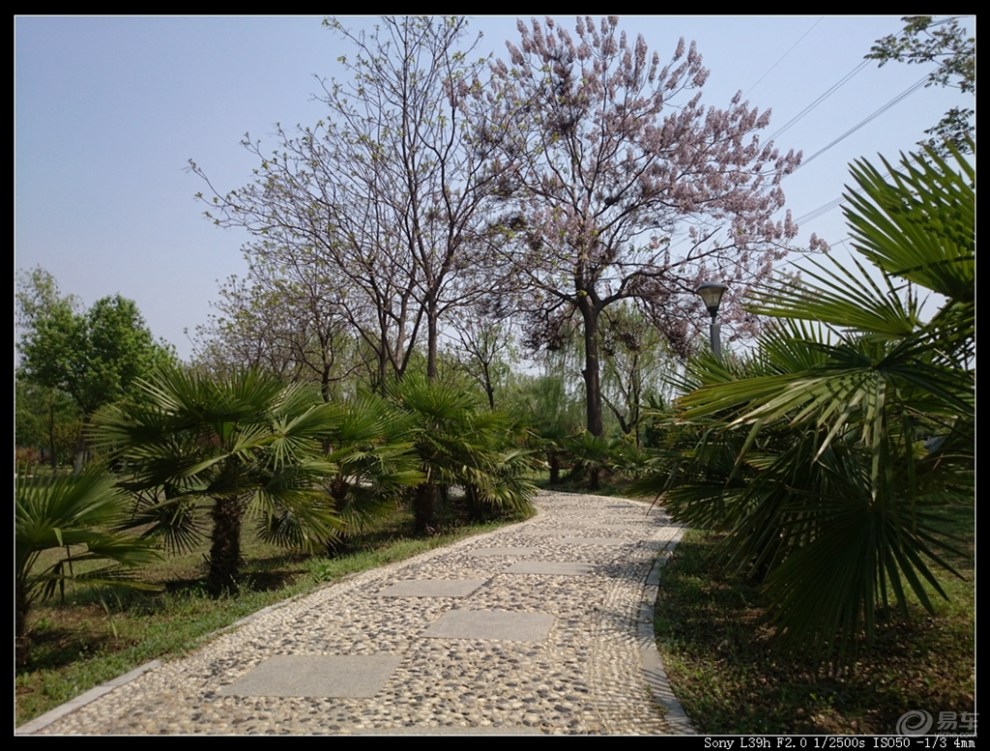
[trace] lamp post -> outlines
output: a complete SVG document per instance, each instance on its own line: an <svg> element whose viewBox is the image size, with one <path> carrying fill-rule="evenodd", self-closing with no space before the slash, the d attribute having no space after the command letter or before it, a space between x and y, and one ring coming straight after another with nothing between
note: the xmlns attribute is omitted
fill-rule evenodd
<svg viewBox="0 0 990 751"><path fill-rule="evenodd" d="M727 288L725 284L706 283L699 286L696 291L704 302L711 316L710 333L711 348L714 355L720 362L722 358L721 353L719 325L716 318L722 296Z"/></svg>

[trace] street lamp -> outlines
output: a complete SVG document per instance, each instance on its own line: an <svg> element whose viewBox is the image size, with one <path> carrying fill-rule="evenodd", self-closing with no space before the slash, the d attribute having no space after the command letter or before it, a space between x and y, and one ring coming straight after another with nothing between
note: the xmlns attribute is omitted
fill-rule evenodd
<svg viewBox="0 0 990 751"><path fill-rule="evenodd" d="M716 318L722 296L726 289L726 285L714 283L706 283L699 286L696 290L704 302L711 316L710 333L711 348L715 357L721 361L721 351L719 325Z"/></svg>

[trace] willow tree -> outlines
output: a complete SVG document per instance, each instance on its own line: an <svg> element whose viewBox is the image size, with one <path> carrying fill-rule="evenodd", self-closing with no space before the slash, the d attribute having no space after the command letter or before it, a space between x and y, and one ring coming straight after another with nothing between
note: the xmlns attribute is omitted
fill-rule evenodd
<svg viewBox="0 0 990 751"><path fill-rule="evenodd" d="M588 432L603 434L599 325L604 310L623 299L638 299L678 350L686 349L686 321L696 314L693 290L706 278L730 281L735 290L767 274L797 230L789 218L773 219L785 204L780 179L798 166L800 155L779 153L771 143L761 143L758 133L769 124L770 113L752 107L737 93L724 108L703 106L700 91L708 75L696 47L679 41L670 62L664 65L641 36L631 41L612 16L599 22L578 17L573 36L553 21L519 23L520 44L507 43L509 60L494 62L491 82L475 94L488 108L489 122L512 122L510 130L498 134L499 152L513 169L501 184L506 203L499 246L505 263L529 284L528 311L541 336L552 338L559 323L577 315L582 325Z"/></svg>

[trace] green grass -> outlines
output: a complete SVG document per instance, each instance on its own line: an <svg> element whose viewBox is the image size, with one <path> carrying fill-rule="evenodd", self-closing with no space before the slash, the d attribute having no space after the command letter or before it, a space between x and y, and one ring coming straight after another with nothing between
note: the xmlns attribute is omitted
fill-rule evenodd
<svg viewBox="0 0 990 751"><path fill-rule="evenodd" d="M938 719L939 712L975 712L975 619L972 509L958 509L950 530L968 543L964 555L952 561L964 576L963 581L946 573L941 579L950 600L937 599L934 616L912 603L907 620L890 614L871 649L863 646L853 671L837 675L824 671L795 655L782 653L774 643L771 630L764 625L764 603L758 589L747 582L727 578L709 560L716 536L689 530L664 569L655 614L656 638L673 689L699 731L708 734L783 734L796 733L891 734L899 717L909 710L926 710Z"/></svg>
<svg viewBox="0 0 990 751"><path fill-rule="evenodd" d="M182 655L240 619L266 607L309 592L348 575L407 558L468 536L493 530L501 523L467 525L452 516L443 521L437 534L419 538L411 537L412 518L405 510L398 510L348 540L346 547L330 558L292 554L258 541L245 527L242 553L245 560L239 596L218 600L208 596L203 585L203 549L186 555L169 557L142 572L142 580L157 585L160 591L68 589L64 603L54 600L37 604L30 613L31 659L26 667L17 671L15 683L15 721L18 726L72 699L91 688L123 674L151 660Z"/></svg>

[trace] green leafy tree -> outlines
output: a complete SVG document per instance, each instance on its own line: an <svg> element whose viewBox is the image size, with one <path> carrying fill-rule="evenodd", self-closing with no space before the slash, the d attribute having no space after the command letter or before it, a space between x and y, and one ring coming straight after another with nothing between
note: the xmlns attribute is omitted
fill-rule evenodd
<svg viewBox="0 0 990 751"><path fill-rule="evenodd" d="M334 411L316 395L299 385L285 386L279 379L251 370L217 378L178 369L166 369L139 383L140 398L103 409L94 420L93 439L121 469L121 486L137 494L139 510L132 524L145 527L149 536L162 535L170 549L190 549L209 531L211 541L206 588L215 596L238 591L241 529L244 518L254 519L262 538L277 544L316 551L335 535L340 523L321 481L336 470L324 451L324 438L334 426Z"/></svg>
<svg viewBox="0 0 990 751"><path fill-rule="evenodd" d="M881 66L890 61L935 66L929 75L927 85L957 88L963 94L975 94L975 37L968 35L957 17L941 18L919 15L902 17L903 29L897 34L888 35L876 41L865 59L876 59ZM945 154L944 142L948 141L961 151L971 150L968 140L975 132L973 118L975 113L972 107L952 107L937 124L924 132L932 137L927 141L930 147Z"/></svg>
<svg viewBox="0 0 990 751"><path fill-rule="evenodd" d="M860 192L848 191L846 215L857 254L876 269L877 282L859 260L850 265L815 263L804 270L805 284L784 286L752 298L752 311L779 319L749 362L724 365L709 357L693 362L689 376L695 389L681 399L673 425L681 437L654 480L675 517L700 527L726 530L721 559L735 569L763 580L776 626L784 642L850 664L859 635L872 639L882 610L895 605L905 613L910 596L932 611L931 592L945 596L934 571L951 568L944 555L952 542L939 532L939 509L946 503L973 504L974 432L975 208L973 167L960 151L952 149L950 160L931 150L882 165L889 178L864 160L851 170ZM917 290L934 292L944 301L931 320L923 320Z"/></svg>
<svg viewBox="0 0 990 751"><path fill-rule="evenodd" d="M25 464L35 464L47 460L54 469L61 462L71 462L73 452L78 443L82 424L79 409L68 395L58 390L27 381L19 370L15 372L15 440L20 458L22 451Z"/></svg>
<svg viewBox="0 0 990 751"><path fill-rule="evenodd" d="M84 425L98 408L123 397L138 378L160 365L173 361L175 356L171 347L154 340L134 302L119 295L102 298L84 312L76 298L61 295L56 280L48 273L39 267L21 276L16 298L22 335L18 345L23 376L27 381L63 392L71 397L83 415ZM80 443L77 456L77 470L84 455L85 447Z"/></svg>
<svg viewBox="0 0 990 751"><path fill-rule="evenodd" d="M92 585L121 584L138 585L132 575L134 568L151 562L157 555L151 542L117 530L130 516L131 504L127 495L114 487L114 477L105 473L86 472L78 476L52 475L41 478L19 478L15 484L15 590L17 663L24 666L29 660L27 619L32 604L64 590L67 580ZM110 563L94 569L91 562Z"/></svg>

